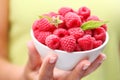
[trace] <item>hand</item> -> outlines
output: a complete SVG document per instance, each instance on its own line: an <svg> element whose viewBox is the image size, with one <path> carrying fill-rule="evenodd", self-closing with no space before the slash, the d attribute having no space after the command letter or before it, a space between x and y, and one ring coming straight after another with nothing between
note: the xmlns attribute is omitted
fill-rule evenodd
<svg viewBox="0 0 120 80"><path fill-rule="evenodd" d="M23 73L23 77L24 79L22 80L79 80L91 73L99 67L102 63L105 58L105 55L104 54L100 54L96 60L92 63L91 63L87 60L85 59L79 62L75 68L73 70L69 71L65 71L54 68L55 64L57 60L57 55L51 55L47 56L43 61L40 56L36 50L32 42L29 42L28 46L29 52L29 59L27 65L26 65Z"/></svg>

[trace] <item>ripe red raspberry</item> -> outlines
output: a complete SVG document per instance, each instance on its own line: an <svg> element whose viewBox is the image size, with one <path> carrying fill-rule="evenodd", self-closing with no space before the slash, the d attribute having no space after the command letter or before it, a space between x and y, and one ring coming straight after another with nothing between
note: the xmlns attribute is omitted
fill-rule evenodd
<svg viewBox="0 0 120 80"><path fill-rule="evenodd" d="M36 39L37 39L38 36L40 32L39 30L33 30L33 33Z"/></svg>
<svg viewBox="0 0 120 80"><path fill-rule="evenodd" d="M86 35L83 37L78 39L78 43L80 47L83 51L88 50L94 49L93 48L93 43L94 41L92 37L90 36L92 35Z"/></svg>
<svg viewBox="0 0 120 80"><path fill-rule="evenodd" d="M45 41L45 43L49 48L54 49L58 49L60 45L60 38L58 36L54 35L51 35L47 36L47 37Z"/></svg>
<svg viewBox="0 0 120 80"><path fill-rule="evenodd" d="M82 23L80 18L77 14L72 12L68 12L65 16L65 21L67 28L78 27L80 27Z"/></svg>
<svg viewBox="0 0 120 80"><path fill-rule="evenodd" d="M41 18L43 19L36 20L33 25L33 27L32 25L33 30L39 29L39 31L53 31L56 27L54 25L50 24L50 22L45 18Z"/></svg>
<svg viewBox="0 0 120 80"><path fill-rule="evenodd" d="M96 48L102 45L102 41L100 40L96 40L98 41L94 41L93 48Z"/></svg>
<svg viewBox="0 0 120 80"><path fill-rule="evenodd" d="M85 35L91 35L92 37L93 33L92 30L86 30L84 31Z"/></svg>
<svg viewBox="0 0 120 80"><path fill-rule="evenodd" d="M38 37L37 35L37 40L43 44L45 44L46 37L52 34L51 32L39 32Z"/></svg>
<svg viewBox="0 0 120 80"><path fill-rule="evenodd" d="M62 28L57 28L59 29L54 30L53 34L54 34L61 38L67 36L68 35L68 31L67 30Z"/></svg>
<svg viewBox="0 0 120 80"><path fill-rule="evenodd" d="M86 18L85 20L84 17L80 15L79 16L80 18L82 23L86 22Z"/></svg>
<svg viewBox="0 0 120 80"><path fill-rule="evenodd" d="M71 52L75 50L76 46L76 39L72 36L67 36L62 38L61 37L60 42L62 49L68 52Z"/></svg>
<svg viewBox="0 0 120 80"><path fill-rule="evenodd" d="M59 9L58 12L60 15L65 16L65 14L69 12L73 12L73 9L68 7L63 7Z"/></svg>
<svg viewBox="0 0 120 80"><path fill-rule="evenodd" d="M83 37L84 33L84 31L79 27L75 27L77 28L71 28L68 30L69 34L75 37L77 41L77 39Z"/></svg>
<svg viewBox="0 0 120 80"><path fill-rule="evenodd" d="M51 12L48 14L50 17L57 16L58 14L54 12Z"/></svg>
<svg viewBox="0 0 120 80"><path fill-rule="evenodd" d="M96 40L102 40L104 42L106 38L106 31L103 29L105 28L99 27L95 29L93 35L94 36Z"/></svg>
<svg viewBox="0 0 120 80"><path fill-rule="evenodd" d="M78 15L85 17L83 18L86 19L90 16L91 11L90 10L90 9L84 6L82 7L80 7L78 11Z"/></svg>
<svg viewBox="0 0 120 80"><path fill-rule="evenodd" d="M76 44L75 52L76 51L81 51L81 49L79 45L80 44Z"/></svg>
<svg viewBox="0 0 120 80"><path fill-rule="evenodd" d="M87 19L87 21L93 20L97 21L101 21L100 20L97 16L89 16Z"/></svg>
<svg viewBox="0 0 120 80"><path fill-rule="evenodd" d="M104 28L105 31L107 31L107 25L105 24L100 27Z"/></svg>

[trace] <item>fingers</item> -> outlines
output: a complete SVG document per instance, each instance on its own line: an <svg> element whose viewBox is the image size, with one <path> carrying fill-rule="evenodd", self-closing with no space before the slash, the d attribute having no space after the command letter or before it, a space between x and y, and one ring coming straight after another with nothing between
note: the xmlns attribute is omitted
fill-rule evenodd
<svg viewBox="0 0 120 80"><path fill-rule="evenodd" d="M75 68L72 72L68 80L80 80L83 75L85 71L90 65L91 63L87 60L84 60L80 61L80 62Z"/></svg>
<svg viewBox="0 0 120 80"><path fill-rule="evenodd" d="M39 80L53 80L53 72L55 64L57 60L57 55L50 55L46 57L43 62L40 69L39 74Z"/></svg>
<svg viewBox="0 0 120 80"><path fill-rule="evenodd" d="M30 70L34 70L39 69L40 66L42 62L40 56L36 50L32 41L28 42L28 56L29 54L28 62L26 68Z"/></svg>
<svg viewBox="0 0 120 80"><path fill-rule="evenodd" d="M106 55L104 54L100 54L98 57L90 66L85 72L84 76L85 76L91 73L97 69L103 62L106 58Z"/></svg>

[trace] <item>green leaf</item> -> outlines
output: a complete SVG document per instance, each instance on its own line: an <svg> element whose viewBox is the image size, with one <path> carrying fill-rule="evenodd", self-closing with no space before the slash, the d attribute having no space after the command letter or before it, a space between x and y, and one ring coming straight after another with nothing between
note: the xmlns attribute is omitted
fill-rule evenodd
<svg viewBox="0 0 120 80"><path fill-rule="evenodd" d="M58 27L59 24L63 22L62 19L61 21L59 16L55 17L52 17L52 19L51 23L57 27Z"/></svg>
<svg viewBox="0 0 120 80"><path fill-rule="evenodd" d="M88 21L82 24L81 28L84 30L94 29L99 27L107 23L109 21L98 21L90 20L92 21Z"/></svg>

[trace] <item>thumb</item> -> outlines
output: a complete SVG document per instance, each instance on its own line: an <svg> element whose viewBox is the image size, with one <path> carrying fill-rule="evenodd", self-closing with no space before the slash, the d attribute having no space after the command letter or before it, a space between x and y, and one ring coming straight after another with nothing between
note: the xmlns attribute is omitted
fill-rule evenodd
<svg viewBox="0 0 120 80"><path fill-rule="evenodd" d="M27 45L28 47L28 62L26 66L27 69L30 70L38 70L42 62L39 54L35 48L33 42L31 41L29 41Z"/></svg>
<svg viewBox="0 0 120 80"><path fill-rule="evenodd" d="M43 62L39 71L39 80L53 80L53 73L54 69L57 59L57 55L53 54L53 55L46 56L46 57L43 61Z"/></svg>

